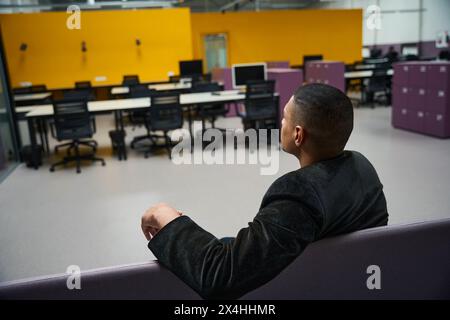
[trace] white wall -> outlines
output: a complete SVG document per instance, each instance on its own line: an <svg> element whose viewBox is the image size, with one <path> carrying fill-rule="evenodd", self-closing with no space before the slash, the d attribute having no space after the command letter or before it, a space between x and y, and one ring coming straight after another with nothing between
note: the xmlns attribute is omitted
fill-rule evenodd
<svg viewBox="0 0 450 320"><path fill-rule="evenodd" d="M381 30L369 30L364 19L363 28L363 45L416 42L423 41L434 41L436 37L437 32L446 30L450 31L450 0L346 0L339 0L337 1L324 1L317 7L324 8L360 8L364 9L364 17L368 18L367 9L370 5L378 5L381 9ZM420 14L420 6L421 2L423 11Z"/></svg>

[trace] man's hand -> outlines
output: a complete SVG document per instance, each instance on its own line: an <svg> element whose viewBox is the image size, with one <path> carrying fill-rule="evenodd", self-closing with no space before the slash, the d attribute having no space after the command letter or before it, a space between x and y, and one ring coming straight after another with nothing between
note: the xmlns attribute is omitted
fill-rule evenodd
<svg viewBox="0 0 450 320"><path fill-rule="evenodd" d="M144 234L147 240L151 240L156 234L160 230L170 222L175 219L182 215L182 213L164 203L159 203L146 211L142 217L141 222L141 227Z"/></svg>

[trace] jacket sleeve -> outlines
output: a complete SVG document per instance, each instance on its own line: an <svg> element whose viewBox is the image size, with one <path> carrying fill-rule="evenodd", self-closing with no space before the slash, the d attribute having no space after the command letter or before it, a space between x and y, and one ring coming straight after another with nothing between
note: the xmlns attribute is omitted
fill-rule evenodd
<svg viewBox="0 0 450 320"><path fill-rule="evenodd" d="M319 232L320 226L310 209L297 200L289 199L278 199L262 207L257 215L247 228L241 229L232 241L221 241L211 234L200 227L187 216L182 216L174 220L157 233L148 245L161 264L173 272L203 298L208 299L235 299L273 279L301 253L309 243L313 241Z"/></svg>

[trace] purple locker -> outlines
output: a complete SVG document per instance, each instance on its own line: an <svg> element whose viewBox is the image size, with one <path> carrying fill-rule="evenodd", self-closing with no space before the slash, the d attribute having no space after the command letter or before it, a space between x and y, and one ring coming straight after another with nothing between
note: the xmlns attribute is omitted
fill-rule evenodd
<svg viewBox="0 0 450 320"><path fill-rule="evenodd" d="M427 78L428 86L432 88L448 90L450 86L450 81L449 77L450 73L450 63L430 63L427 68L428 69L427 74Z"/></svg>
<svg viewBox="0 0 450 320"><path fill-rule="evenodd" d="M393 90L392 95L392 107L396 107L397 108L403 107L403 108L407 106L407 95L403 94L402 93L402 87L395 84L394 83L392 90Z"/></svg>
<svg viewBox="0 0 450 320"><path fill-rule="evenodd" d="M419 64L412 64L409 66L409 70L408 85L411 86L419 87L423 87L426 85L427 81L427 68L425 64L421 64L417 63Z"/></svg>
<svg viewBox="0 0 450 320"><path fill-rule="evenodd" d="M407 101L407 107L413 109L418 110L422 110L426 109L426 95L427 91L428 90L423 87L410 87L408 88Z"/></svg>
<svg viewBox="0 0 450 320"><path fill-rule="evenodd" d="M424 132L431 135L443 138L450 137L450 128L449 121L450 123L450 118L443 113L431 113L427 112L425 115L425 119Z"/></svg>
<svg viewBox="0 0 450 320"><path fill-rule="evenodd" d="M449 102L448 95L449 91L441 89L440 89L430 88L432 89L428 89L428 93L426 99L427 110L431 112L440 113L442 113L449 109Z"/></svg>
<svg viewBox="0 0 450 320"><path fill-rule="evenodd" d="M422 110L412 110L412 114L408 118L410 129L416 132L424 132L425 126L425 112Z"/></svg>
<svg viewBox="0 0 450 320"><path fill-rule="evenodd" d="M317 67L315 63L311 62L310 62L306 64L305 69L305 78L307 83L315 83L316 81L316 79L318 79L320 75L320 71Z"/></svg>
<svg viewBox="0 0 450 320"><path fill-rule="evenodd" d="M410 123L409 118L411 114L411 110L409 110L406 108L392 108L392 125L396 128L406 129L410 129Z"/></svg>
<svg viewBox="0 0 450 320"><path fill-rule="evenodd" d="M400 86L407 86L408 84L409 69L409 65L408 65L404 63L396 63L398 64L394 64L394 68L393 83Z"/></svg>

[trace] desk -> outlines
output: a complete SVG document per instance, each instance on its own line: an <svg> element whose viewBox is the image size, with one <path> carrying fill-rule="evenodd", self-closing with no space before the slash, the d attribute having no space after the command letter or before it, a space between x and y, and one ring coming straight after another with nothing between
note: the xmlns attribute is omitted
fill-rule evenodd
<svg viewBox="0 0 450 320"><path fill-rule="evenodd" d="M353 71L345 72L344 75L345 79L358 79L369 78L373 76L373 70L363 70L361 71ZM393 69L388 69L386 75L391 76L394 74Z"/></svg>
<svg viewBox="0 0 450 320"><path fill-rule="evenodd" d="M183 90L190 89L191 87L191 83L164 83L162 84L152 84L148 85L148 88L151 89L159 91L179 90ZM114 95L128 94L129 92L129 87L124 86L126 87L113 87L111 90L111 94Z"/></svg>
<svg viewBox="0 0 450 320"><path fill-rule="evenodd" d="M43 93L39 93L19 94L15 94L14 97L14 101L16 102L20 102L38 100L43 100L51 96L53 94L50 92L41 92Z"/></svg>
<svg viewBox="0 0 450 320"><path fill-rule="evenodd" d="M128 99L118 99L99 101L94 101L88 102L88 109L90 113L107 112L114 112L116 129L123 129L122 110L128 110L139 109L151 107L150 98L132 98ZM201 93L180 94L180 104L184 107L190 110L191 106L204 104L224 102L230 103L244 100L246 95L233 90L224 92L227 94L215 95L209 92ZM53 105L49 104L45 105L39 105L19 107L17 111L27 112L26 117L28 124L31 145L33 150L32 159L36 170L38 167L34 151L37 144L35 130L34 121L53 116ZM191 132L191 119L189 119L189 127Z"/></svg>

